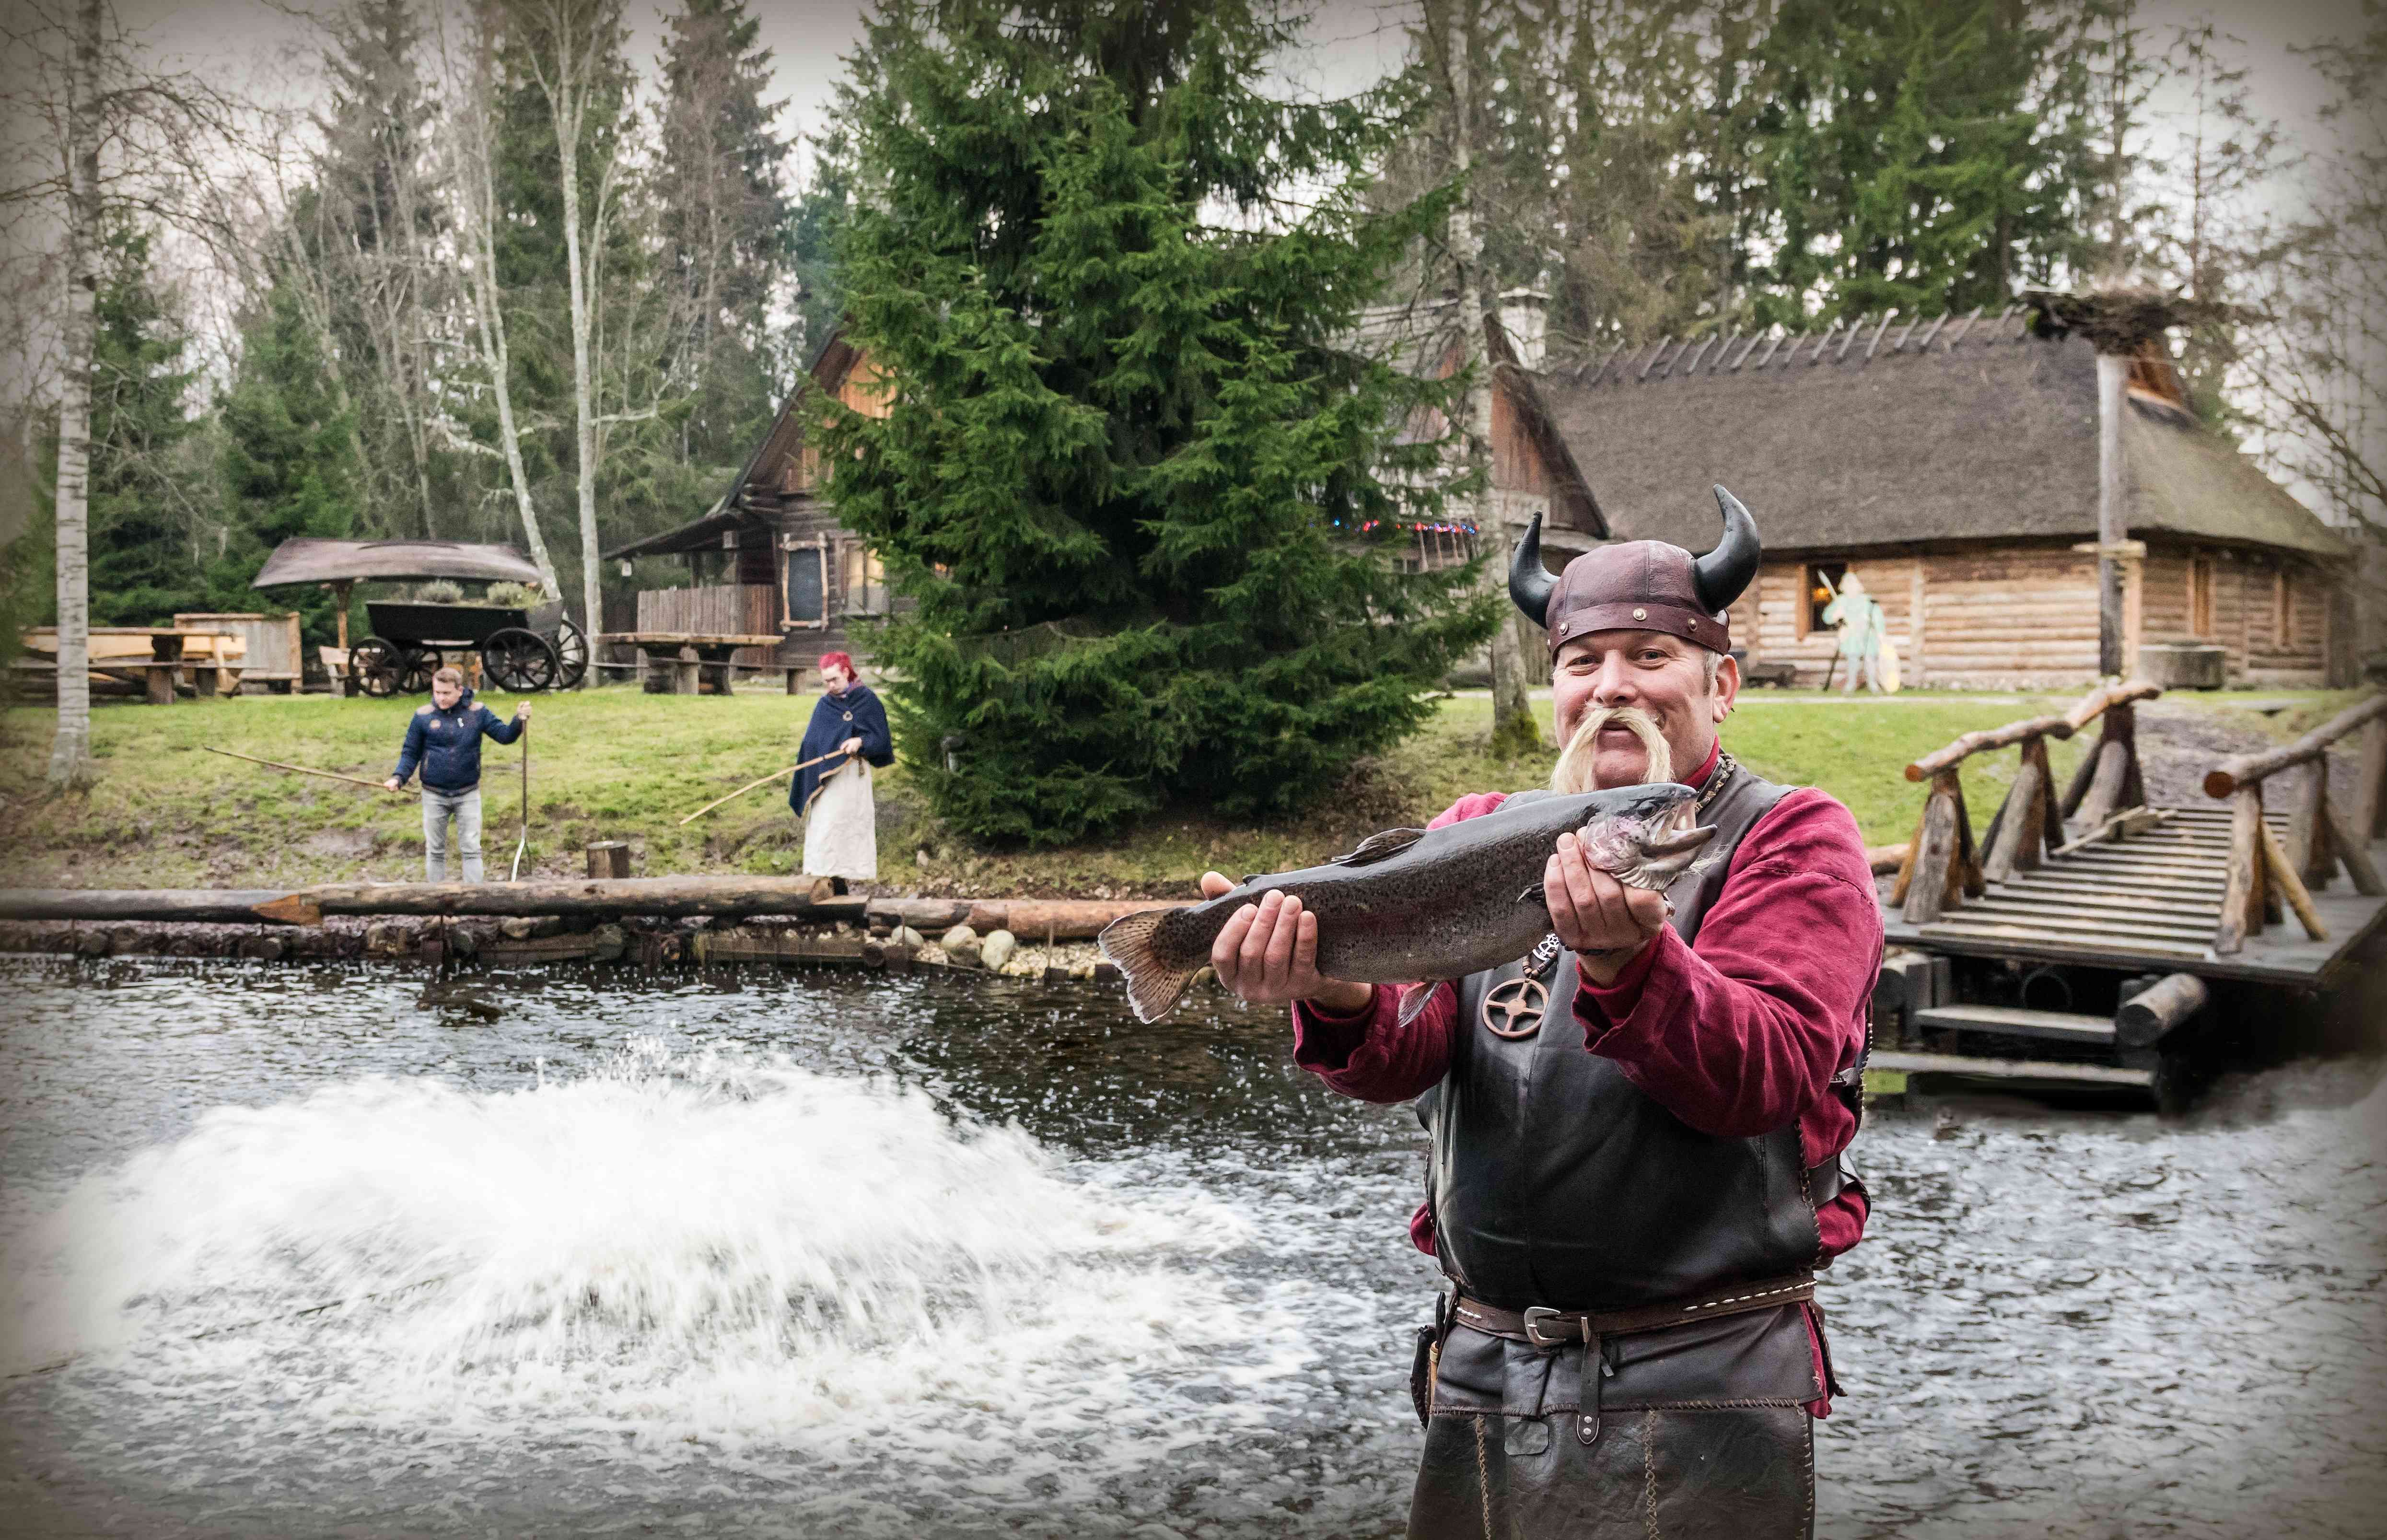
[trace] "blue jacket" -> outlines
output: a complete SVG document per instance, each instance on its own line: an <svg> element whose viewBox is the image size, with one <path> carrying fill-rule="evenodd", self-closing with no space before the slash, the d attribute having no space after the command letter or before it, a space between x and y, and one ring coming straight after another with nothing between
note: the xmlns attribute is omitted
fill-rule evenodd
<svg viewBox="0 0 2387 1540"><path fill-rule="evenodd" d="M425 789L454 795L474 789L480 781L480 737L484 733L500 744L514 743L525 726L522 719L505 720L477 702L467 688L454 708L443 712L435 705L421 706L410 722L394 776L402 783L420 766Z"/></svg>
<svg viewBox="0 0 2387 1540"><path fill-rule="evenodd" d="M862 738L861 757L874 766L883 768L894 762L888 719L883 705L868 687L855 683L842 696L824 695L817 702L798 752L802 762L827 753L851 738ZM789 807L802 816L823 776L840 766L834 762L806 768L791 778Z"/></svg>

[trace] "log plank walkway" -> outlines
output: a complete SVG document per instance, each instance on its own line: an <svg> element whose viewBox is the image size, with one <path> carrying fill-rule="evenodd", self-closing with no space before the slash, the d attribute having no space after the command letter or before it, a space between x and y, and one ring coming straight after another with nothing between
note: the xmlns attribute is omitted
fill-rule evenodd
<svg viewBox="0 0 2387 1540"><path fill-rule="evenodd" d="M2195 975L2307 988L2318 986L2387 920L2387 898L2360 896L2343 877L2310 896L2329 940L2310 940L2292 916L2247 936L2240 952L2225 956L2212 947L2223 913L2231 817L2225 803L2173 809L2166 823L2115 842L2090 845L1989 886L1987 892L1923 924L1909 923L1888 901L1889 879L1881 884L1887 944L1949 953ZM2285 839L2291 820L2283 814L2266 813L2266 825ZM2387 841L2370 842L2373 865L2387 865Z"/></svg>

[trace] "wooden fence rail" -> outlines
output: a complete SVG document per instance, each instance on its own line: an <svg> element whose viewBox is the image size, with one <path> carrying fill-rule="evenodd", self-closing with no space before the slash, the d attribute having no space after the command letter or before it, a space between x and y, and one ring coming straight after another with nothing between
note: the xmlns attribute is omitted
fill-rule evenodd
<svg viewBox="0 0 2387 1540"><path fill-rule="evenodd" d="M1990 882L2002 882L2058 854L2065 840L2065 817L2074 814L2100 826L2121 808L2144 803L2143 785L2135 751L2133 705L2162 693L2155 685L2103 685L2062 714L2032 718L1964 735L1945 747L1911 763L1904 771L1909 781L1930 780L1932 789L1890 896L1909 924L1928 924L1969 899L1982 898ZM2020 748L2020 770L1981 842L1976 843L1960 778L1961 763L1976 754L2007 747ZM2098 751L2088 757L2059 808L2045 745L2046 738L2066 739L2100 717L2103 722Z"/></svg>
<svg viewBox="0 0 2387 1540"><path fill-rule="evenodd" d="M2267 924L2280 923L2290 908L2313 940L2329 939L2309 895L2343 866L2357 893L2369 897L2387 893L2367 847L2387 833L2387 693L2364 700L2292 743L2224 761L2206 773L2203 784L2209 797L2229 800L2232 816L2224 901L2212 949L2218 954L2235 954ZM2327 750L2359 728L2365 733L2355 810L2351 821L2342 816L2330 797ZM2313 765L2283 844L2264 822L2264 787L2268 778L2290 766Z"/></svg>

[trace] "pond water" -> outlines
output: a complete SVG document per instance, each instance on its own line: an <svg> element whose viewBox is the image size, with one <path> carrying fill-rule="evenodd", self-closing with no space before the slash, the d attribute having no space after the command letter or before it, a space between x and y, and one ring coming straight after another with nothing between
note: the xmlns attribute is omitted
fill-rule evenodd
<svg viewBox="0 0 2387 1540"><path fill-rule="evenodd" d="M1412 1114L1335 1099L1291 1069L1282 1017L1218 1003L1146 1028L1107 992L938 975L726 972L664 980L569 968L474 975L499 1020L416 1004L420 975L360 968L9 959L0 965L0 1532L44 1534L1383 1535L1399 1534L1419 1435L1406 1399L1408 1330L1428 1312L1433 1271L1402 1235L1422 1168ZM1847 1396L1818 1433L1822 1535L2380 1535L2387 1524L2387 1099L2374 1065L2339 1063L2230 1082L2193 1118L1949 1102L1875 1117L1859 1146L1877 1219L1825 1285Z"/></svg>

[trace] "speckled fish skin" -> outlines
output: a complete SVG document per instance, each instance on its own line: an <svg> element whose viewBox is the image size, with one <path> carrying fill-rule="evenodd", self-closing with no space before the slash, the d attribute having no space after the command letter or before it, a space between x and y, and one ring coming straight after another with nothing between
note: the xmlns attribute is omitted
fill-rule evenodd
<svg viewBox="0 0 2387 1540"><path fill-rule="evenodd" d="M1602 865L1639 887L1661 889L1695 856L1694 847L1659 856L1646 853L1648 839L1665 835L1678 812L1697 796L1691 788L1671 782L1540 799L1426 832L1399 852L1362 865L1331 864L1254 878L1220 897L1164 915L1152 935L1153 955L1169 967L1196 968L1207 963L1211 944L1235 910L1275 890L1297 896L1319 923L1318 971L1326 978L1365 983L1456 978L1512 961L1527 953L1551 928L1540 890L1545 865L1560 833L1578 832Z"/></svg>

